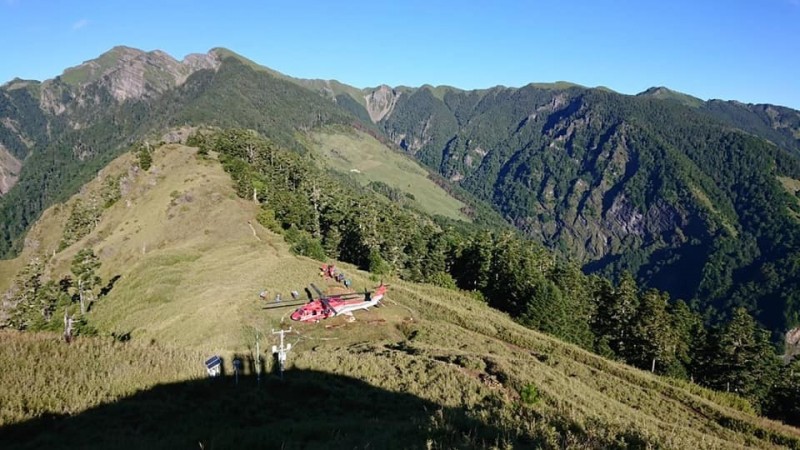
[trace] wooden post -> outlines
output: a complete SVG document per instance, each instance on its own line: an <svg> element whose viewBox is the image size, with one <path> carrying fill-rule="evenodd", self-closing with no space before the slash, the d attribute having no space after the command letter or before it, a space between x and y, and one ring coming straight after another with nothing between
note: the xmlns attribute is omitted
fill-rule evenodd
<svg viewBox="0 0 800 450"><path fill-rule="evenodd" d="M80 301L81 313L82 315L85 314L85 310L84 295L82 287L83 282L79 278L78 282L79 296Z"/></svg>
<svg viewBox="0 0 800 450"><path fill-rule="evenodd" d="M255 148L252 144L248 144L246 149L248 157L248 161L251 165L254 161L255 159Z"/></svg>
<svg viewBox="0 0 800 450"><path fill-rule="evenodd" d="M320 193L317 186L316 181L312 181L312 193L311 197L314 209L315 217L315 224L314 222L315 229L312 237L319 239L321 237L320 222L319 203L319 199Z"/></svg>
<svg viewBox="0 0 800 450"><path fill-rule="evenodd" d="M260 374L261 376L260 367L260 358L261 360L260 351L260 338L259 333L260 332L256 331L256 366L257 382L260 387Z"/></svg>
<svg viewBox="0 0 800 450"><path fill-rule="evenodd" d="M72 337L72 333L73 319L69 316L67 311L65 309L64 323L65 329L64 336L66 343L70 344Z"/></svg>

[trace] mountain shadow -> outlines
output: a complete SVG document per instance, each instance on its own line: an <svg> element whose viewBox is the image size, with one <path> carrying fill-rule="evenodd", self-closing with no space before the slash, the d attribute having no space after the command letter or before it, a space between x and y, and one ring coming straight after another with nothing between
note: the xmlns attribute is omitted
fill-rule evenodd
<svg viewBox="0 0 800 450"><path fill-rule="evenodd" d="M248 363L236 383L233 376L194 380L157 386L112 403L101 405L72 416L50 415L0 428L0 449L56 448L107 448L124 449L191 448L197 449L250 448L422 448L432 444L438 447L486 447L505 440L502 432L471 417L462 409L445 407L409 394L386 391L354 378L307 370L286 371L283 382L273 375L256 379Z"/></svg>

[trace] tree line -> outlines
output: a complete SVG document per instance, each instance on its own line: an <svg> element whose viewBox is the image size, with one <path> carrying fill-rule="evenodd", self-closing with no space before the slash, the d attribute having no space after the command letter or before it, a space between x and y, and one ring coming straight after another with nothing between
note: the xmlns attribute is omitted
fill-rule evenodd
<svg viewBox="0 0 800 450"><path fill-rule="evenodd" d="M70 273L57 280L45 277L45 263L39 258L33 258L16 277L12 287L7 294L13 307L5 325L18 330L37 331L63 331L67 340L79 335L95 335L97 331L89 322L87 316L93 305L102 295L103 287L97 272L101 264L99 259L91 248L87 247L80 250L71 261Z"/></svg>
<svg viewBox="0 0 800 450"><path fill-rule="evenodd" d="M730 312L739 305L748 308L779 339L778 333L800 324L800 265L795 263L800 253L799 199L778 181L778 177L800 179L797 139L791 134L798 129L796 113L780 107L710 102L699 108L647 96L625 96L603 90L578 88L546 89L530 85L520 88L496 88L479 91L446 90L438 96L426 86L401 96L391 114L378 123L384 133L445 178L458 177L460 187L493 206L519 229L564 255L582 257L585 271L616 278L627 269L642 284L715 309L719 320L730 320ZM632 217L626 211L642 216L636 231L618 225Z"/></svg>
<svg viewBox="0 0 800 450"><path fill-rule="evenodd" d="M800 363L782 364L766 332L744 307L735 309L728 320L710 324L706 313L655 289L642 289L631 274L624 272L615 283L601 276L584 274L579 265L558 256L514 231L434 218L395 203L400 193L384 185L361 186L344 176L318 168L308 156L283 149L248 130L227 130L192 134L187 144L199 147L199 158L215 150L240 196L258 202L262 208L256 219L264 226L283 235L295 253L321 260L331 258L353 263L377 275L395 275L407 280L466 290L525 325L605 356L662 375L689 380L714 389L736 393L749 400L757 411L800 425ZM99 262L90 248L79 251L72 262L72 274L57 281L44 279L44 264L36 258L17 276L11 295L16 306L8 323L15 328L31 330L61 330L61 314L75 317L77 334L95 332L85 320L93 302L101 297L101 280L95 275ZM85 203L100 203L100 199L75 204L63 234L65 241L75 242L96 221L99 208L85 208ZM119 180L110 180L104 186L101 205L107 207L120 197L113 188ZM135 149L140 164L148 164L150 153L141 146Z"/></svg>
<svg viewBox="0 0 800 450"><path fill-rule="evenodd" d="M246 129L193 134L188 143L199 147L201 155L216 151L225 170L231 174L238 194L261 204L260 223L285 237L294 252L321 260L332 258L350 262L379 275L393 274L409 280L471 291L521 323L597 353L663 375L689 380L714 389L737 393L764 413L799 425L800 375L798 363L783 365L769 334L744 307L735 308L728 320L714 323L683 300L671 300L666 292L640 288L631 273L624 272L616 283L600 276L584 274L579 266L514 232L434 219L389 201L399 195L388 188L363 187L340 176L321 170L308 157L284 150Z"/></svg>

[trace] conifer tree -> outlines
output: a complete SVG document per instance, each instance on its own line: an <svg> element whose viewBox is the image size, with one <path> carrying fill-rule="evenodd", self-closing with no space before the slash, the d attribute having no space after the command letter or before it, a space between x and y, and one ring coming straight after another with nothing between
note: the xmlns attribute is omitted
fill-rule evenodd
<svg viewBox="0 0 800 450"><path fill-rule="evenodd" d="M706 378L708 384L715 389L738 393L761 404L765 402L775 382L779 367L779 361L769 341L769 333L757 325L754 319L745 309L740 307L734 310L731 320L717 331L711 340L712 356Z"/></svg>
<svg viewBox="0 0 800 450"><path fill-rule="evenodd" d="M79 251L74 258L71 265L71 270L74 276L77 287L81 310L81 314L85 314L87 310L87 305L94 299L94 290L100 285L100 279L95 272L100 266L100 261L94 253L92 249L87 247Z"/></svg>
<svg viewBox="0 0 800 450"><path fill-rule="evenodd" d="M461 255L459 267L456 274L461 287L466 289L483 291L486 290L490 283L490 275L494 250L494 244L492 235L489 231L485 230L471 237Z"/></svg>
<svg viewBox="0 0 800 450"><path fill-rule="evenodd" d="M617 356L611 346L610 342L614 335L612 325L608 316L608 311L614 300L614 288L610 281L604 277L592 276L590 282L594 307L592 312L593 314L590 321L591 329L595 337L594 349L596 353L602 356L613 359Z"/></svg>
<svg viewBox="0 0 800 450"><path fill-rule="evenodd" d="M703 348L705 344L707 334L701 316L695 312L682 300L672 303L669 309L672 328L675 334L675 363L670 367L666 367L666 374L681 378L694 379L698 371L698 366L701 362Z"/></svg>
<svg viewBox="0 0 800 450"><path fill-rule="evenodd" d="M137 156L138 164L141 169L145 171L149 170L152 164L152 156L149 144L147 143L140 144L136 154Z"/></svg>
<svg viewBox="0 0 800 450"><path fill-rule="evenodd" d="M491 259L491 265L485 275L487 286L486 291L489 295L490 305L517 317L524 313L528 307L528 303L536 290L542 289L537 294L547 296L552 292L546 287L540 286L543 281L542 277L529 269L532 262L528 256L522 243L511 234L503 234L497 239ZM539 319L533 319L531 323L537 323Z"/></svg>
<svg viewBox="0 0 800 450"><path fill-rule="evenodd" d="M628 361L641 368L650 370L654 372L664 373L666 368L672 365L675 360L675 335L667 308L668 296L652 289L644 293L641 298L636 315L631 325L629 356ZM657 363L661 364L657 368Z"/></svg>
<svg viewBox="0 0 800 450"><path fill-rule="evenodd" d="M570 262L558 262L553 268L548 275L555 285L561 291L564 304L565 316L564 320L563 333L567 341L575 343L586 349L593 350L595 337L591 329L591 322L595 312L595 305L592 299L592 287L578 265Z"/></svg>
<svg viewBox="0 0 800 450"><path fill-rule="evenodd" d="M607 344L610 349L619 357L625 359L630 358L631 331L632 323L638 308L638 288L632 275L627 271L622 274L619 284L611 295L606 290L598 296L598 303L595 324L598 338Z"/></svg>
<svg viewBox="0 0 800 450"><path fill-rule="evenodd" d="M41 298L40 293L43 283L42 279L44 266L42 262L39 258L32 258L17 276L14 284L13 293L14 309L9 320L11 326L17 329L22 330L29 328L36 318L39 309L38 300Z"/></svg>
<svg viewBox="0 0 800 450"><path fill-rule="evenodd" d="M780 369L780 375L776 384L772 392L767 412L770 417L777 418L795 426L800 425L800 359L795 359Z"/></svg>

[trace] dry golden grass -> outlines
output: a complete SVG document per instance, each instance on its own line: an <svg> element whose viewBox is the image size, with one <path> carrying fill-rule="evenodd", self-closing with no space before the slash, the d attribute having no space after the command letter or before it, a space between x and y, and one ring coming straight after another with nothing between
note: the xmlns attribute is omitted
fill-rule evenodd
<svg viewBox="0 0 800 450"><path fill-rule="evenodd" d="M130 344L112 344L107 337L83 340L69 348L48 335L0 335L0 364L22 368L0 374L0 386L5 393L0 412L4 424L49 413L76 413L100 403L117 401L135 390L202 375L201 358L211 355L253 354L255 330L260 332L263 355L274 341L268 331L278 328L291 310L270 310L257 293L266 288L269 300L278 291L288 300L290 291L314 282L322 286L315 261L291 255L281 238L256 224L257 205L234 196L229 179L216 162L197 160L192 149L171 145L158 150L151 172L134 174L125 156L107 169L128 172L127 194L104 214L96 229L87 237L49 260L54 277L66 272L74 252L90 244L101 258L103 280L120 276L107 297L100 299L88 316L102 334L131 333ZM435 430L451 429L442 446L453 446L460 422L446 412L461 411L500 433L494 442L464 431L466 445L480 446L519 443L549 447L649 446L671 448L727 448L800 446L800 430L753 415L730 398L687 383L668 380L605 359L523 327L464 293L389 279L392 285L382 308L357 312L353 323L340 316L315 324L284 323L293 327L289 369L356 379L383 392L411 395L439 408L428 416ZM369 275L346 264L338 264L352 279L357 290L377 284ZM57 214L35 227L42 242L57 243L46 231L58 228ZM541 399L528 407L520 403L519 390L534 385ZM66 370L81 380L76 386L57 378ZM152 347L169 356L154 359Z"/></svg>
<svg viewBox="0 0 800 450"><path fill-rule="evenodd" d="M162 383L198 378L203 375L202 357L199 353L132 342L124 344L108 339L77 339L70 345L65 344L60 335L47 333L24 333L0 331L0 365L5 369L0 372L0 385L3 391L2 402L0 409L0 427L46 414L76 414L103 403L131 395L140 390Z"/></svg>

